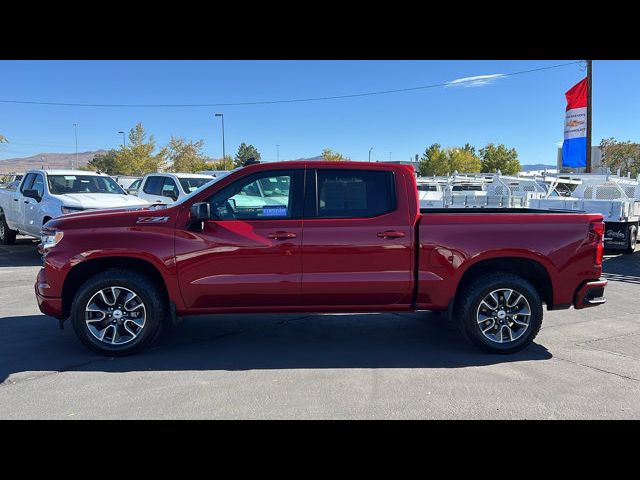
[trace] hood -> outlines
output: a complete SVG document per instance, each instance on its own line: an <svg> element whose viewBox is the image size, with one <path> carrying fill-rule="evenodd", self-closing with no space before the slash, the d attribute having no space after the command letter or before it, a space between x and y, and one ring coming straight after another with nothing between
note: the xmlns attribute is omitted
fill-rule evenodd
<svg viewBox="0 0 640 480"><path fill-rule="evenodd" d="M147 204L147 205L130 206L117 208L105 208L86 210L75 213L71 213L59 216L51 220L46 224L47 228L54 229L58 228L63 229L113 227L136 225L141 218L149 218L147 217L162 219L163 221L148 222L153 224L164 225L175 220L169 220L175 217L176 209Z"/></svg>
<svg viewBox="0 0 640 480"><path fill-rule="evenodd" d="M57 195L65 207L69 207L85 209L99 209L142 206L148 206L149 202L141 198L129 195L119 194L93 193L77 193L73 194L67 194Z"/></svg>

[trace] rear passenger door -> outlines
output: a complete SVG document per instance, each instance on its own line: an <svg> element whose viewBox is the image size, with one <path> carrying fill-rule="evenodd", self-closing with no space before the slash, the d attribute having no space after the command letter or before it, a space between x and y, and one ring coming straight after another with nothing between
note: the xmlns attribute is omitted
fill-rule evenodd
<svg viewBox="0 0 640 480"><path fill-rule="evenodd" d="M303 233L303 267L302 284L303 304L309 306L380 306L410 303L413 282L412 275L412 250L413 233L410 222L408 201L398 201L397 194L400 189L402 180L392 171L384 169L319 168L308 170L306 188Z"/></svg>

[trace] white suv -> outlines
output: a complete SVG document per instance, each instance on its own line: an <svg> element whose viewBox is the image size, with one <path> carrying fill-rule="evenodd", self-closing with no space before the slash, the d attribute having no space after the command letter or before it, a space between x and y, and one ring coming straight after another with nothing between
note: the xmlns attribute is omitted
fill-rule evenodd
<svg viewBox="0 0 640 480"><path fill-rule="evenodd" d="M138 189L137 196L151 203L164 204L170 204L186 196L215 178L210 175L204 175L185 173L151 173L144 176Z"/></svg>

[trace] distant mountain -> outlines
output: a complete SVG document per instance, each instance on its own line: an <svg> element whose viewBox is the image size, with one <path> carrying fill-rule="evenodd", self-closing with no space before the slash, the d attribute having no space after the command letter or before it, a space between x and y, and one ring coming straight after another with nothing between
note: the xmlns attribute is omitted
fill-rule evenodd
<svg viewBox="0 0 640 480"><path fill-rule="evenodd" d="M44 168L51 169L70 169L73 161L75 165L75 152L73 153L43 153L28 157L7 159L0 159L0 173L21 173L29 169L40 168L44 165ZM78 166L84 166L97 154L104 154L107 150L96 150L98 151L78 152Z"/></svg>
<svg viewBox="0 0 640 480"><path fill-rule="evenodd" d="M541 170L548 169L557 169L557 165L553 164L528 164L526 165L521 165L521 171L525 172Z"/></svg>

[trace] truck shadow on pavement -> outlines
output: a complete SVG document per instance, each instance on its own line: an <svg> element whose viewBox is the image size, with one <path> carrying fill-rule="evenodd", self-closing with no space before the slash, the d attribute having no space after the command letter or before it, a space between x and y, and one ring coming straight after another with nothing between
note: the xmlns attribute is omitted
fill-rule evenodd
<svg viewBox="0 0 640 480"><path fill-rule="evenodd" d="M636 251L633 255L620 255L612 256L605 259L603 263L603 274L602 276L612 282L616 281L635 284L640 284L640 251Z"/></svg>
<svg viewBox="0 0 640 480"><path fill-rule="evenodd" d="M29 237L23 237L21 236L16 239L15 245L8 246L0 245L0 267L42 266L42 262L41 257L37 250L38 241Z"/></svg>
<svg viewBox="0 0 640 480"><path fill-rule="evenodd" d="M156 344L146 351L130 357L110 358L93 354L80 344L67 321L64 331L59 331L55 320L43 315L0 318L0 382L16 383L28 378L64 371L85 372L108 372L218 370L373 368L459 368L525 361L551 359L552 355L543 347L535 343L519 353L511 355L492 355L483 353L464 340L459 333L434 314L422 313L329 315L325 314L249 315L228 315L186 318L179 326L167 328Z"/></svg>

